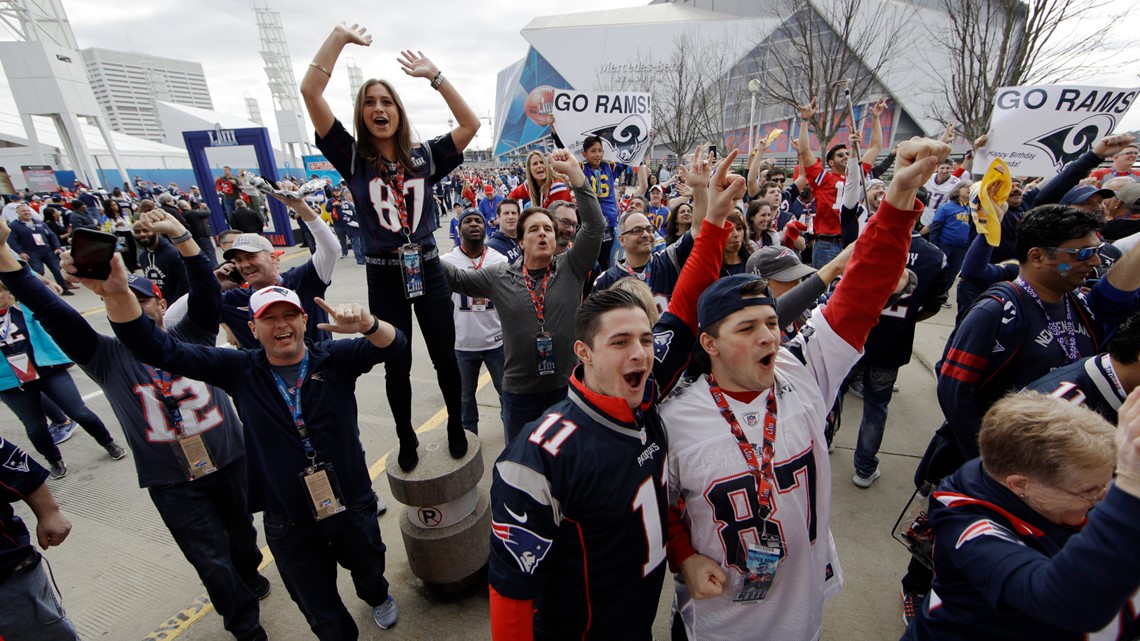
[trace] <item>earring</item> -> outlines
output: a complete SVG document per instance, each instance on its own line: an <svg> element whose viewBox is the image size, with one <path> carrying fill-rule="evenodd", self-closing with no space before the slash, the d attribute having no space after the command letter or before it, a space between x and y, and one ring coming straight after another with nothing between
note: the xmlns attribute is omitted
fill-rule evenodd
<svg viewBox="0 0 1140 641"><path fill-rule="evenodd" d="M1022 493L1018 495L1019 497L1020 498L1025 499L1027 495L1023 493Z"/></svg>

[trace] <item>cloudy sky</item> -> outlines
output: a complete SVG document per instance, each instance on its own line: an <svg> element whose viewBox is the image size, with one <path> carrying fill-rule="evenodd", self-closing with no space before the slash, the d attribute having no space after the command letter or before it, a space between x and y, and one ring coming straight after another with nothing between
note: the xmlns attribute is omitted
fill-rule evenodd
<svg viewBox="0 0 1140 641"><path fill-rule="evenodd" d="M493 111L496 73L525 54L528 45L519 32L535 16L646 5L649 0L577 0L573 3L544 0L423 0L408 2L341 0L314 3L297 0L257 0L258 7L267 5L281 13L297 79L303 77L306 65L336 22L361 22L375 38L370 48L352 47L345 51L362 68L364 76L393 79L405 102L412 122L422 138L442 134L449 114L445 105L425 80L406 77L395 60L401 50L408 48L422 50L446 74L480 116L490 116ZM98 47L136 51L202 63L216 109L246 116L244 95L257 97L264 120L273 122L273 108L259 54L259 39L252 2L238 0L150 0L143 2L96 0L62 0L81 48ZM338 116L347 121L351 115L347 73L342 62L336 67L326 95ZM1140 85L1135 69L1123 69L1107 60L1102 71L1098 71L1088 83L1123 87ZM1127 130L1140 130L1140 108L1134 108L1122 125ZM490 145L491 128L485 123L476 142L480 148Z"/></svg>

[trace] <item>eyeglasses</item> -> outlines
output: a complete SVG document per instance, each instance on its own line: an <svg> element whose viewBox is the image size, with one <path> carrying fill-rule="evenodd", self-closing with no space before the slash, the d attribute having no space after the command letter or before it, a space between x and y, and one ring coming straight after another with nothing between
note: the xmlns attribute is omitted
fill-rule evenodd
<svg viewBox="0 0 1140 641"><path fill-rule="evenodd" d="M1049 247L1043 248L1049 251L1066 253L1074 256L1077 262L1086 262L1094 257L1104 245L1104 242L1096 246L1080 248L1069 248Z"/></svg>
<svg viewBox="0 0 1140 641"><path fill-rule="evenodd" d="M833 154L833 158L845 158L849 156L849 152L844 151L840 151Z"/></svg>
<svg viewBox="0 0 1140 641"><path fill-rule="evenodd" d="M558 219L557 222L560 227L564 227L569 229L573 229L577 230L580 226L575 220L563 219Z"/></svg>
<svg viewBox="0 0 1140 641"><path fill-rule="evenodd" d="M632 227L621 233L622 236L631 235L640 235L644 233L653 234L657 229L651 225L640 226Z"/></svg>
<svg viewBox="0 0 1140 641"><path fill-rule="evenodd" d="M1058 486L1053 487L1075 498L1078 498L1092 505L1096 505L1107 493L1111 481L1092 491L1092 493L1087 495L1070 491Z"/></svg>

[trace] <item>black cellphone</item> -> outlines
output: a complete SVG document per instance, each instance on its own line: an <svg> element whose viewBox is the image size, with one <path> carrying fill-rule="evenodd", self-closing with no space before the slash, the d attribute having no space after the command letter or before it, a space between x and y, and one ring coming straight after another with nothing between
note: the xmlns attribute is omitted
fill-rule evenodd
<svg viewBox="0 0 1140 641"><path fill-rule="evenodd" d="M227 264L234 265L234 269L230 270L228 275L228 279L238 285L243 285L245 281L243 276L241 275L233 261L225 261L222 265Z"/></svg>
<svg viewBox="0 0 1140 641"><path fill-rule="evenodd" d="M99 280L105 280L111 275L111 261L116 251L118 237L113 234L96 231L88 228L78 228L71 234L71 254L77 277Z"/></svg>
<svg viewBox="0 0 1140 641"><path fill-rule="evenodd" d="M708 153L709 152L715 160L719 158L718 152L717 145L709 145Z"/></svg>

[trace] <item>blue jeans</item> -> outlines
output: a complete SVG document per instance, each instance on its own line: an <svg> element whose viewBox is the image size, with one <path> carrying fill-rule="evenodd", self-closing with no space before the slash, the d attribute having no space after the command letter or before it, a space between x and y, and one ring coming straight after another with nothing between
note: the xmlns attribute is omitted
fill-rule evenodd
<svg viewBox="0 0 1140 641"><path fill-rule="evenodd" d="M239 639L261 633L258 598L252 590L259 580L258 566L262 559L247 499L247 480L244 459L238 459L218 471L194 481L148 488L151 499L182 553L195 569L224 623L225 629Z"/></svg>
<svg viewBox="0 0 1140 641"><path fill-rule="evenodd" d="M864 478L871 476L878 467L879 460L876 455L880 448L884 433L888 406L893 394L893 386L897 378L898 368L881 368L870 366L863 366L862 380L863 384L863 414L860 426L854 458L854 465L857 473Z"/></svg>
<svg viewBox="0 0 1140 641"><path fill-rule="evenodd" d="M365 264L365 257L363 251L360 228L348 226L347 229L347 234L352 246L353 253L357 264Z"/></svg>
<svg viewBox="0 0 1140 641"><path fill-rule="evenodd" d="M5 641L74 641L78 639L74 626L67 617L55 594L41 558L35 565L13 574L0 584L0 633Z"/></svg>
<svg viewBox="0 0 1140 641"><path fill-rule="evenodd" d="M367 504L322 520L291 521L285 516L266 513L263 520L263 528L269 546L275 558L283 581L290 595L306 618L314 634L322 641L343 641L358 639L358 628L337 591L337 564L349 570L358 596L374 608L387 600L389 585L384 577L385 549L376 515L377 503L373 500Z"/></svg>
<svg viewBox="0 0 1140 641"><path fill-rule="evenodd" d="M948 276L945 293L949 292L961 270L964 259L969 246L958 246L941 244L937 246L942 250L946 257L947 261Z"/></svg>
<svg viewBox="0 0 1140 641"><path fill-rule="evenodd" d="M44 253L36 254L29 253L28 263L30 268L38 274L43 275L45 266L52 272L53 277L57 283L66 291L69 286L62 273L58 256L52 251L48 251Z"/></svg>
<svg viewBox="0 0 1140 641"><path fill-rule="evenodd" d="M347 255L348 245L348 233L346 225L334 225L333 229L340 245L342 259Z"/></svg>
<svg viewBox="0 0 1140 641"><path fill-rule="evenodd" d="M61 366L45 373L40 371L41 378L23 385L23 389L16 388L0 391L0 400L11 409L24 426L27 434L37 452L50 463L62 460L62 454L55 444L47 428L44 410L41 400L41 393L52 400L102 446L110 445L114 439L98 416L85 405L69 373Z"/></svg>
<svg viewBox="0 0 1140 641"><path fill-rule="evenodd" d="M825 240L816 240L813 245L812 258L812 267L818 270L839 255L843 249L843 245L839 241Z"/></svg>
<svg viewBox="0 0 1140 641"><path fill-rule="evenodd" d="M556 403L566 399L568 391L568 387L562 387L552 391L528 394L516 394L505 391L501 392L501 401L506 445L519 435L525 425L540 418L545 410Z"/></svg>
<svg viewBox="0 0 1140 641"><path fill-rule="evenodd" d="M463 428L478 435L479 412L476 400L476 392L481 364L485 364L490 374L493 386L500 396L500 405L502 392L501 387L504 364L504 347L481 351L469 351L455 350L461 381L461 420Z"/></svg>

